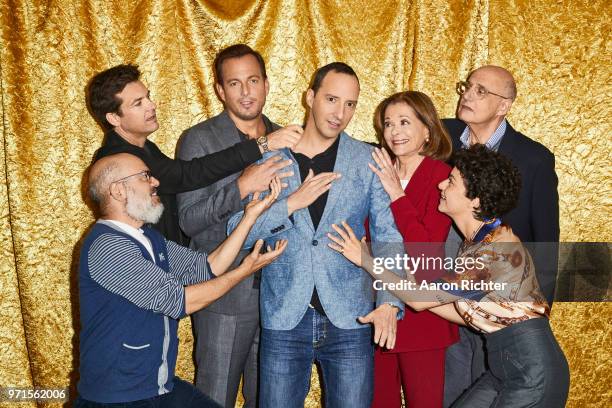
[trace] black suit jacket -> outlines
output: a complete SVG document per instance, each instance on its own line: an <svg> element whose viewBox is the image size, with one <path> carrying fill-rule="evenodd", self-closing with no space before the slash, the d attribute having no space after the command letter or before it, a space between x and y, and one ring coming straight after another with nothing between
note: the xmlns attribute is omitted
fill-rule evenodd
<svg viewBox="0 0 612 408"><path fill-rule="evenodd" d="M559 201L557 189L558 181L555 171L555 157L546 147L518 132L508 124L506 131L503 137L498 151L510 159L520 172L522 179L522 186L517 207L502 217L502 221L510 226L515 234L525 243L559 243ZM536 266L536 272L543 294L552 305L556 280L558 255L557 250L557 245L542 244L528 245ZM462 121L455 119L444 119L443 122L452 138L453 150L460 149L462 145L459 138L467 125Z"/></svg>
<svg viewBox="0 0 612 408"><path fill-rule="evenodd" d="M187 247L189 241L179 228L177 207L175 194L205 187L239 171L263 157L255 140L245 141L209 155L188 161L171 159L167 156L152 142L147 140L143 148L131 144L112 130L107 132L102 147L95 153L94 162L103 157L119 153L130 153L140 158L147 166L153 175L159 182L158 192L165 209L159 221L154 227L168 239Z"/></svg>

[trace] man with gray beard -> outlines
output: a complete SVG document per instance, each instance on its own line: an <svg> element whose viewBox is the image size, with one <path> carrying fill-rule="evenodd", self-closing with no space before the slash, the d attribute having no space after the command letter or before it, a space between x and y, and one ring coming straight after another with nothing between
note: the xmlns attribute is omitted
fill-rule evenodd
<svg viewBox="0 0 612 408"><path fill-rule="evenodd" d="M154 195L149 197L137 195L135 189L126 184L126 214L131 218L137 220L141 220L145 223L150 224L155 224L160 218L164 210L164 205L160 202L155 203L153 197L157 197L157 192L155 188ZM143 173L137 174L148 181L152 178L148 170Z"/></svg>
<svg viewBox="0 0 612 408"><path fill-rule="evenodd" d="M246 205L244 222L216 249L208 254L195 252L166 239L158 232L144 224L157 222L164 210L157 194L158 183L142 160L130 154L120 153L102 158L93 164L88 173L88 191L91 198L99 207L101 217L86 236L81 251L79 267L79 288L81 325L80 342L80 377L75 407L100 407L121 402L123 407L142 406L177 407L219 407L216 403L189 383L174 376L178 347L177 329L179 319L210 304L252 273L276 259L285 249L287 241L277 241L274 249L268 247L268 252L261 254L263 241L259 241L238 267L227 272L255 221L275 200L281 188L278 177L271 182L269 196L260 200L257 195Z"/></svg>

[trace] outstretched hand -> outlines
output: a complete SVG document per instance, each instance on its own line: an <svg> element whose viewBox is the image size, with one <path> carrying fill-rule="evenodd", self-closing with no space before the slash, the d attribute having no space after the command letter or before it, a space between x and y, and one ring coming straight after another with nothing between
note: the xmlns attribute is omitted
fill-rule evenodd
<svg viewBox="0 0 612 408"><path fill-rule="evenodd" d="M379 178L383 187L390 197L392 202L405 195L404 189L402 187L400 178L397 170L391 159L391 158L387 151L384 149L375 148L372 154L372 156L378 167L378 168L370 163L367 164L370 168Z"/></svg>
<svg viewBox="0 0 612 408"><path fill-rule="evenodd" d="M306 208L316 201L318 197L319 197L330 189L333 182L342 176L338 173L330 172L325 172L315 175L311 168L309 171L301 186L288 197L287 204L288 213L290 216L294 212L301 209Z"/></svg>
<svg viewBox="0 0 612 408"><path fill-rule="evenodd" d="M247 267L250 273L252 273L266 266L275 260L283 253L287 246L288 240L282 240L276 241L275 245L273 250L268 244L266 253L260 253L264 243L263 239L258 239L253 249L243 260L243 265Z"/></svg>
<svg viewBox="0 0 612 408"><path fill-rule="evenodd" d="M254 221L256 219L267 209L268 209L277 198L280 193L281 189L281 182L279 177L275 176L272 180L270 184L270 192L267 196L260 200L261 192L255 192L250 202L246 204L244 212L245 216L250 218Z"/></svg>
<svg viewBox="0 0 612 408"><path fill-rule="evenodd" d="M292 160L283 160L280 155L275 155L260 163L247 166L237 180L237 184L242 198L244 198L249 194L259 191L264 191L268 189L273 177L278 176L281 180L293 176L292 168L286 169L292 164ZM287 184L283 183L282 187L287 187Z"/></svg>
<svg viewBox="0 0 612 408"><path fill-rule="evenodd" d="M274 151L279 150L283 148L287 148L292 149L298 144L302 137L304 131L301 125L293 124L277 130L267 135L268 141L268 146L270 150Z"/></svg>
<svg viewBox="0 0 612 408"><path fill-rule="evenodd" d="M355 235L351 227L344 221L342 221L342 227L332 224L332 227L339 236L329 233L327 234L328 238L334 242L328 244L329 247L339 252L354 264L360 267L363 265L363 260L362 256L365 254L369 254L366 243L366 239L365 235L360 241Z"/></svg>
<svg viewBox="0 0 612 408"><path fill-rule="evenodd" d="M374 342L381 347L384 347L388 349L393 349L395 345L397 329L397 314L399 309L395 306L388 304L382 304L367 315L363 317L359 317L358 321L363 324L372 324L374 327Z"/></svg>

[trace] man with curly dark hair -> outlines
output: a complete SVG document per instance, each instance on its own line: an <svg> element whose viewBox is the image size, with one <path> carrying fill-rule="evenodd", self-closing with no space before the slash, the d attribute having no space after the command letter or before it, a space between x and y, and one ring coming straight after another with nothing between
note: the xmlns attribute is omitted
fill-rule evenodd
<svg viewBox="0 0 612 408"><path fill-rule="evenodd" d="M549 149L514 129L505 118L517 96L517 87L511 72L499 66L487 65L474 70L468 76L467 80L458 82L455 87L459 97L457 109L457 119L443 119L451 138L455 152L478 143L509 158L518 169L522 178L522 186L517 206L503 217L503 222L510 226L516 235L525 243L557 243L559 239L559 211L557 185L558 181L555 171L555 158ZM485 369L485 356L481 337L468 329L460 328L460 341L447 349L444 407L448 407ZM548 244L537 248L546 248L533 253L538 281L549 306L553 303L557 271L557 246ZM461 238L452 228L448 239L458 245Z"/></svg>

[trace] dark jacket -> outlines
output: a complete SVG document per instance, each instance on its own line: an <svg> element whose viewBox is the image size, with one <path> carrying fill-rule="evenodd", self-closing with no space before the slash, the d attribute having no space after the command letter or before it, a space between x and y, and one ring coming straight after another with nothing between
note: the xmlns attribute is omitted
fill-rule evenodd
<svg viewBox="0 0 612 408"><path fill-rule="evenodd" d="M250 140L237 144L218 152L188 161L170 159L152 142L147 140L143 148L131 144L112 130L107 132L102 147L95 153L94 162L105 156L120 153L130 153L140 158L148 167L155 178L159 180L160 184L158 188L159 197L165 208L160 220L154 227L168 239L187 246L188 240L179 228L177 208L175 194L205 187L232 174L257 161L262 157L255 140Z"/></svg>
<svg viewBox="0 0 612 408"><path fill-rule="evenodd" d="M508 124L498 151L510 159L520 172L522 180L522 186L518 203L516 207L502 218L503 222L509 225L513 231L526 245L531 251L536 267L536 274L543 293L551 305L552 303L556 280L558 255L556 251L560 233L559 226L559 199L557 190L558 180L555 171L555 157L546 147L515 130ZM455 119L444 119L443 121L451 137L454 150L462 148L460 137L467 125L462 121ZM529 243L553 243L553 245L547 244L532 245Z"/></svg>

